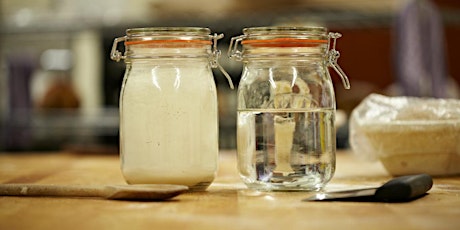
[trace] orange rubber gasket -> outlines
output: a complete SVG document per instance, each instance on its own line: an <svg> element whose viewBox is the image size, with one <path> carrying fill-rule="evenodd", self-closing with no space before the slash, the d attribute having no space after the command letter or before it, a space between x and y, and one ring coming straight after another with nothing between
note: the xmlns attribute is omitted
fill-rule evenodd
<svg viewBox="0 0 460 230"><path fill-rule="evenodd" d="M315 39L306 39L284 38L275 38L277 39L257 40L243 40L240 44L246 45L250 45L260 47L310 47L317 46L321 44L327 44L329 40Z"/></svg>
<svg viewBox="0 0 460 230"><path fill-rule="evenodd" d="M134 45L145 44L164 43L187 43L198 44L207 45L211 45L212 43L211 41L201 40L183 40L178 39L174 40L151 40L133 41L125 41L125 45Z"/></svg>

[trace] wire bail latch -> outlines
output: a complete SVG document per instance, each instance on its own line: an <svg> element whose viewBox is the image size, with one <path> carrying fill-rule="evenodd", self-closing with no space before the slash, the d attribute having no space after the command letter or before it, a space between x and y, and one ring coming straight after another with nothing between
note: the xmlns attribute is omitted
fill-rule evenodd
<svg viewBox="0 0 460 230"><path fill-rule="evenodd" d="M338 64L337 61L340 56L340 52L336 50L336 40L342 36L340 33L329 32L328 37L328 41L329 39L327 52L328 66L332 67L338 74L340 76L345 89L350 89L350 85L348 77ZM331 46L331 38L333 39L332 42L332 48L330 48Z"/></svg>
<svg viewBox="0 0 460 230"><path fill-rule="evenodd" d="M221 51L218 49L217 48L217 41L225 36L222 34L216 34L212 35L213 46L212 50L212 54L210 62L212 68L218 68L223 74L226 78L228 82L231 89L234 89L234 85L230 76L225 70L219 63L218 61L221 55Z"/></svg>
<svg viewBox="0 0 460 230"><path fill-rule="evenodd" d="M118 62L122 59L123 59L127 58L121 52L117 50L118 44L119 42L123 42L126 41L126 36L122 37L119 37L114 39L114 43L113 43L110 55L110 58L115 61Z"/></svg>

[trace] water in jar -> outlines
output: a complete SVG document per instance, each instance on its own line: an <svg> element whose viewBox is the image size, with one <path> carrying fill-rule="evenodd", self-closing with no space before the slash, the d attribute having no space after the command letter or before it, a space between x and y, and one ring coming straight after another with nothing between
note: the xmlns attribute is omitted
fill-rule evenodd
<svg viewBox="0 0 460 230"><path fill-rule="evenodd" d="M238 164L240 175L249 188L264 190L320 190L331 178L335 170L335 144L334 109L314 108L304 109L272 109L238 110Z"/></svg>

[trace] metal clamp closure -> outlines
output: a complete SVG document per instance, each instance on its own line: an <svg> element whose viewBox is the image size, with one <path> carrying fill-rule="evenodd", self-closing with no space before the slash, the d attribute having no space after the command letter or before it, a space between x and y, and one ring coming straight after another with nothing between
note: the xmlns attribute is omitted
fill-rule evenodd
<svg viewBox="0 0 460 230"><path fill-rule="evenodd" d="M243 59L242 55L242 51L238 50L238 44L241 44L241 42L245 37L246 39L246 35L239 35L241 36L233 37L231 40L229 45L228 54L227 52L228 57L229 57L237 61L241 61Z"/></svg>
<svg viewBox="0 0 460 230"><path fill-rule="evenodd" d="M212 54L210 62L211 62L211 66L212 68L216 68L219 66L218 59L219 59L221 55L221 51L217 49L217 41L225 36L223 34L219 34L219 35L215 33L215 34L211 36L212 41L213 45L212 50Z"/></svg>
<svg viewBox="0 0 460 230"><path fill-rule="evenodd" d="M340 76L345 89L350 89L350 85L348 77L338 64L337 61L340 56L340 52L335 49L336 47L336 40L342 36L340 33L336 33L330 32L328 35L328 47L326 55L328 60L328 66L332 67L338 74ZM333 39L332 44L332 49L331 46L331 38Z"/></svg>
<svg viewBox="0 0 460 230"><path fill-rule="evenodd" d="M230 76L220 64L219 65L218 59L219 59L221 55L221 51L217 48L217 40L218 40L224 37L224 35L223 34L219 34L219 35L215 33L212 37L213 44L211 60L210 59L210 64L212 68L218 68L223 74L226 78L228 82L231 89L234 89L234 85Z"/></svg>
<svg viewBox="0 0 460 230"><path fill-rule="evenodd" d="M121 52L117 50L118 44L119 42L123 42L126 41L126 36L122 37L119 37L114 39L114 43L113 43L111 51L110 56L111 59L118 62L119 60L127 58Z"/></svg>

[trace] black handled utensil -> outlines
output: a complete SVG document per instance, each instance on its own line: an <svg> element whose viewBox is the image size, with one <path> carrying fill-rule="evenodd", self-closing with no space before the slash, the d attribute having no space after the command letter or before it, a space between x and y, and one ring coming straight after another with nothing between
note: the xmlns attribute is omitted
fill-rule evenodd
<svg viewBox="0 0 460 230"><path fill-rule="evenodd" d="M340 191L326 192L321 192L302 200L305 201L338 200L348 199L349 200L359 200L387 202L403 202L412 200L422 196L431 189L433 182L431 176L427 174L418 174L416 175L412 175L397 177L376 188L369 188Z"/></svg>

